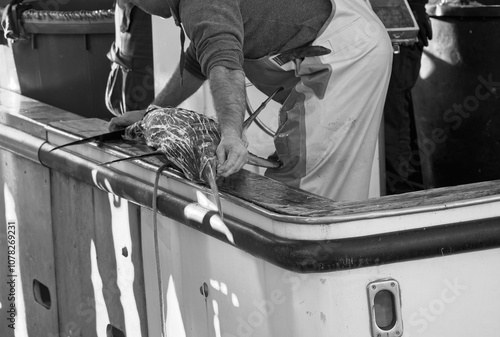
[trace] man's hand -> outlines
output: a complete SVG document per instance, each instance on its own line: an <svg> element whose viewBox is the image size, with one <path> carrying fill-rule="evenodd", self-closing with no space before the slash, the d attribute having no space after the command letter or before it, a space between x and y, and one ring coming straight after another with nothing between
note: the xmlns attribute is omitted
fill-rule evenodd
<svg viewBox="0 0 500 337"><path fill-rule="evenodd" d="M219 145L217 149L217 156L219 164L217 168L217 175L220 176L227 177L232 174L237 172L247 163L248 157L247 143L240 138L235 136L231 136L229 137L222 137Z"/></svg>
<svg viewBox="0 0 500 337"><path fill-rule="evenodd" d="M115 117L111 119L108 125L108 130L111 131L115 131L123 129L132 124L142 119L144 116L146 112L145 110L136 110L132 111L129 111L122 115L118 117Z"/></svg>
<svg viewBox="0 0 500 337"><path fill-rule="evenodd" d="M418 35L419 41L418 43L421 48L428 45L428 40L431 40L433 35L431 22L425 8L425 4L416 2L409 2L410 6L414 14L416 20L419 27L419 31Z"/></svg>

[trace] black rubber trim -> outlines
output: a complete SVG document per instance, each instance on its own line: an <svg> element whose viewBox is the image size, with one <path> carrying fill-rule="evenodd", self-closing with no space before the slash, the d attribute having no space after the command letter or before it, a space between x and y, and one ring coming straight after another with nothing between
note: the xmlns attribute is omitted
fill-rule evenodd
<svg viewBox="0 0 500 337"><path fill-rule="evenodd" d="M377 266L387 264L428 258L439 257L500 247L500 217L453 224L447 224L438 226L352 238L333 240L299 240L282 238L252 225L231 219L225 219L225 223L233 235L236 246L250 254L285 269L302 273L328 272ZM209 216L205 217L203 225L183 218L183 202L171 195L163 194L159 196L159 209L162 214L200 231L206 234L227 242L223 234L213 231L210 226Z"/></svg>
<svg viewBox="0 0 500 337"><path fill-rule="evenodd" d="M500 247L500 217L407 230L360 237L332 240L298 240L282 238L241 220L227 217L223 220L233 236L236 247L254 256L287 270L304 273L328 272L375 266L406 261L445 256ZM97 187L105 190L108 185L114 194L151 209L152 201L153 187L134 178L61 150L50 152L51 146L44 143L39 152L40 162L46 166L81 180L91 185L95 185L91 171L96 171ZM161 214L187 226L230 244L225 235L212 229L210 225L210 218L217 213L209 211L201 223L187 219L184 214L184 208L194 202L169 193L160 193L158 197L158 209Z"/></svg>
<svg viewBox="0 0 500 337"><path fill-rule="evenodd" d="M430 258L439 257L500 247L500 217L495 219L477 220L464 223L443 225L406 231L394 232L362 237L333 240L313 241L281 239L267 232L247 226L242 227L235 224L230 227L238 247L262 259L288 270L304 273L328 272L376 266L393 263Z"/></svg>

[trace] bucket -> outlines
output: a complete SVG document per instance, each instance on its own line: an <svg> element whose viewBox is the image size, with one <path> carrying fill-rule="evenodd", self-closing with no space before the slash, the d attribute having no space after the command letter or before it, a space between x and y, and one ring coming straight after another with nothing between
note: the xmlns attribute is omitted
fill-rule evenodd
<svg viewBox="0 0 500 337"><path fill-rule="evenodd" d="M500 43L500 0L485 3L471 2L467 4L445 2L439 5L431 5L426 8L431 18L434 36L428 47L424 49L420 78L413 91L418 138L424 184L426 188L433 188L500 179Z"/></svg>
<svg viewBox="0 0 500 337"><path fill-rule="evenodd" d="M115 27L112 1L81 1L56 0L39 2L29 5L33 8L23 11L19 23L23 28L27 38L13 43L11 47L18 79L20 93L29 97L85 117L112 117L105 105L105 94L108 75L110 71L110 62L106 56L115 38Z"/></svg>

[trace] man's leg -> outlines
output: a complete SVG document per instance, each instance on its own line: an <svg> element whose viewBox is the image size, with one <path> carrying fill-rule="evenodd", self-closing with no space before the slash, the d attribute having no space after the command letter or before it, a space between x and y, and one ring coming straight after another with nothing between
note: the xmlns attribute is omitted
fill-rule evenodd
<svg viewBox="0 0 500 337"><path fill-rule="evenodd" d="M386 188L387 194L393 194L418 190L422 188L420 179L410 179L413 177L417 177L421 174L418 148L416 140L416 135L411 92L418 78L422 51L416 46L401 46L401 52L394 56L392 72L384 110L385 155L386 159Z"/></svg>

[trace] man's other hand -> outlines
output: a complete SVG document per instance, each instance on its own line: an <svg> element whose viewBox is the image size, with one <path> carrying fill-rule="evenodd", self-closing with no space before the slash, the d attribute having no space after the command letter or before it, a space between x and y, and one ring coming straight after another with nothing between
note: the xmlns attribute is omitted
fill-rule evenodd
<svg viewBox="0 0 500 337"><path fill-rule="evenodd" d="M247 144L240 138L236 136L230 136L228 137L222 137L219 145L217 149L217 156L219 164L217 168L217 175L219 176L226 177L237 172L246 164L248 159L248 155Z"/></svg>

